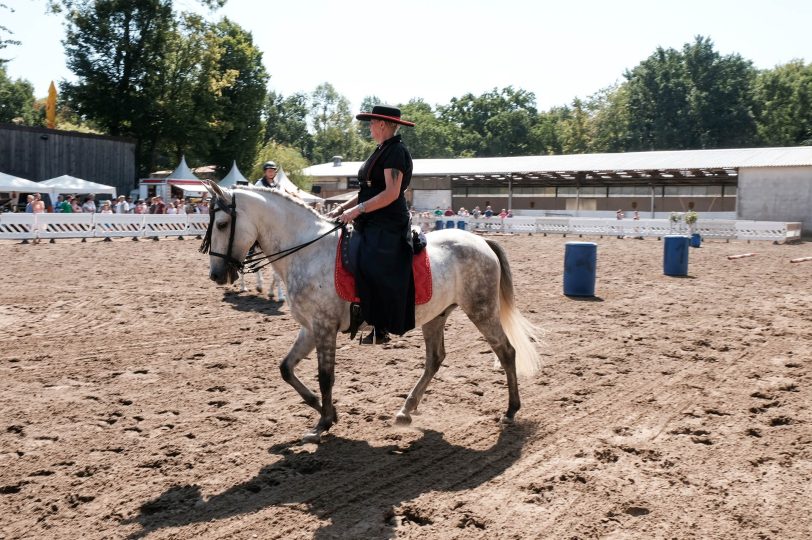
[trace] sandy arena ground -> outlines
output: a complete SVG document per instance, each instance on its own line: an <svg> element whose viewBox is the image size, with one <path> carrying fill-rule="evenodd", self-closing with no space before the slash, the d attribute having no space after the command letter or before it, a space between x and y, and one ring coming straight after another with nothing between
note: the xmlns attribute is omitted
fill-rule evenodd
<svg viewBox="0 0 812 540"><path fill-rule="evenodd" d="M422 371L423 339L418 330L384 347L362 347L339 335L336 389L339 422L320 446L298 444L317 417L280 378L277 365L298 332L287 306L208 282L208 258L197 253L199 241L64 241L35 245L0 242L4 286L0 290L0 525L1 539L228 539L395 538L424 539L625 538L806 539L812 535L812 262L789 264L791 258L812 255L812 244L776 245L766 242L708 242L690 252L689 278L662 275L662 241L584 238L598 243L597 299L577 300L562 296L563 245L573 237L503 236L514 271L519 309L546 330L542 372L520 384L523 403L515 426L504 428L496 421L508 401L503 375L492 368L492 354L463 313L456 312L447 324L445 362L408 430L393 426L393 416ZM315 360L304 359L298 372L316 389ZM757 251L756 257L728 260L727 255Z"/></svg>

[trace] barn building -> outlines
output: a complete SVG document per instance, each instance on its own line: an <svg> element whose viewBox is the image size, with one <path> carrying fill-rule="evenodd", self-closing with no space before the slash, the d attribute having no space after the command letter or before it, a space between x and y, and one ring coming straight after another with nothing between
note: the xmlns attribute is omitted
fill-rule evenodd
<svg viewBox="0 0 812 540"><path fill-rule="evenodd" d="M491 206L498 213L502 208L511 209L515 215L540 216L614 217L616 210L638 211L642 217L666 218L672 212L682 212L693 209L709 218L803 222L804 235L812 235L812 147L764 148L642 152L490 158L415 159L409 199L417 210L451 207L455 209ZM309 167L303 172L312 178L314 189L328 200L358 187L357 173L362 162L345 162L337 155L332 162Z"/></svg>
<svg viewBox="0 0 812 540"><path fill-rule="evenodd" d="M114 187L117 193L126 194L134 187L137 177L135 149L137 142L133 139L91 134L48 128L0 124L0 172L35 181L41 181L65 175L69 175L89 181Z"/></svg>

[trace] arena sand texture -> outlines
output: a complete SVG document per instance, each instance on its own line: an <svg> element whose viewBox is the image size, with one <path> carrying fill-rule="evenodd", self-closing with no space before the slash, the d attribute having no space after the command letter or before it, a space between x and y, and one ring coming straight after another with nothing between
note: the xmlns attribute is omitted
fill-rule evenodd
<svg viewBox="0 0 812 540"><path fill-rule="evenodd" d="M281 379L277 366L298 331L288 307L208 281L208 257L199 254L197 240L63 242L35 245L0 242L4 281L0 293L0 538L261 539L394 538L424 539L627 538L803 539L812 535L812 373L812 262L791 264L789 259L812 255L812 244L776 245L766 242L707 242L691 252L688 278L662 275L663 243L654 239L583 238L598 243L597 298L577 300L562 296L563 245L576 237L498 236L510 254L520 310L546 330L542 372L520 383L523 405L512 428L496 422L507 401L504 376L492 367L492 353L463 313L455 312L446 327L447 358L408 429L393 426L393 416L422 371L423 337L416 330L384 347L361 347L340 335L335 393L340 420L320 446L297 442L317 417ZM316 389L315 359L304 359L298 371ZM748 252L758 255L729 261L728 256Z"/></svg>

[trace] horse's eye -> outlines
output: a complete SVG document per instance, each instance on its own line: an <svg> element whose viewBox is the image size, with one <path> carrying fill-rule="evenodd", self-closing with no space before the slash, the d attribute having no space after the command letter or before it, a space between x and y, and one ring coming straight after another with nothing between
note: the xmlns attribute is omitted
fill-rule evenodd
<svg viewBox="0 0 812 540"><path fill-rule="evenodd" d="M228 223L226 222L218 222L216 225L217 229L219 230L223 230L227 227Z"/></svg>

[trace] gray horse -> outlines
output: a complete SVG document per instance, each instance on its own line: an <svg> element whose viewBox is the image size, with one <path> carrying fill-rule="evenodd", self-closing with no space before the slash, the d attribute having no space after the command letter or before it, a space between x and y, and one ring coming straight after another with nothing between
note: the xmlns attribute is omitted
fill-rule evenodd
<svg viewBox="0 0 812 540"><path fill-rule="evenodd" d="M334 276L338 231L330 232L336 225L292 196L275 190L254 187L229 190L207 181L207 188L212 195L211 222L201 251L210 251L210 278L218 284L233 283L251 246L257 241L265 254L286 253L297 246L308 245L273 262L287 289L290 312L301 326L298 337L280 365L281 375L320 416L317 425L303 437L304 442L316 442L338 419L332 396L337 333L348 329L350 324L349 304L336 294ZM508 407L501 421L510 424L520 407L517 375L532 375L540 369L536 346L538 329L523 317L515 306L511 273L505 253L497 243L460 230L444 230L427 234L427 248L431 265L433 294L429 302L416 306L416 325L421 326L426 346L425 370L396 416L396 423L409 424L428 384L445 360L444 323L458 305L484 336L506 373L508 389ZM316 348L321 401L295 374L295 367ZM320 240L307 244L324 234Z"/></svg>

